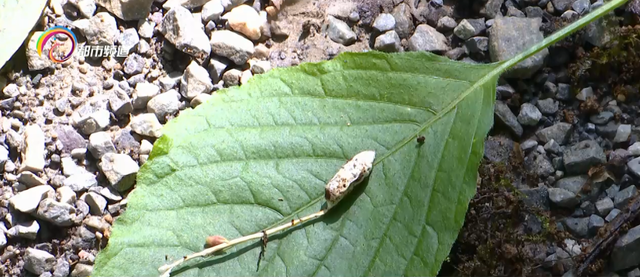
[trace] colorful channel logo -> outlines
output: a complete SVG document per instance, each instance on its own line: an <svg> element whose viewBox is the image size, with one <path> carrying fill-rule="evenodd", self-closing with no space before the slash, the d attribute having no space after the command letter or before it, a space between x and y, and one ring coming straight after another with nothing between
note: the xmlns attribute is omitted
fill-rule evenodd
<svg viewBox="0 0 640 277"><path fill-rule="evenodd" d="M56 63L61 63L69 59L70 59L76 48L77 43L77 39L75 35L72 31L65 27L59 26L54 26L44 31L44 32L39 38L37 42L37 51L41 57L45 47L50 40L52 42L51 46L48 52L48 56L50 60ZM70 50L66 54L64 53L61 55L58 54L58 48L66 44L66 41L59 40L59 36L66 36L71 44Z"/></svg>

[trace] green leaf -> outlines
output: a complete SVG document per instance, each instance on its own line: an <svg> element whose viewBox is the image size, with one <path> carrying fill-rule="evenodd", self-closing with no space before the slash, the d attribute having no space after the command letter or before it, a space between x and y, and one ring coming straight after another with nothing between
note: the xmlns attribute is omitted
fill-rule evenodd
<svg viewBox="0 0 640 277"><path fill-rule="evenodd" d="M0 36L3 40L0 49L0 69L7 62L20 47L29 34L31 30L37 22L48 0L0 0Z"/></svg>
<svg viewBox="0 0 640 277"><path fill-rule="evenodd" d="M202 249L206 236L219 235L232 239L320 210L324 202L324 185L348 159L360 151L372 149L378 154L370 177L325 217L270 238L265 257L256 273L260 242L238 245L224 255L202 259L173 271L177 276L310 276L315 275L348 276L435 276L462 226L469 200L475 193L478 164L482 155L484 138L492 125L498 64L475 65L456 62L428 53L387 54L371 52L342 54L330 61L279 69L255 77L245 85L216 93L209 101L192 110L188 110L166 125L163 136L156 142L150 158L138 174L137 188L131 193L127 211L117 220L108 246L98 256L94 276L137 276L158 275L158 267L172 260ZM426 137L424 144L416 142L417 135Z"/></svg>

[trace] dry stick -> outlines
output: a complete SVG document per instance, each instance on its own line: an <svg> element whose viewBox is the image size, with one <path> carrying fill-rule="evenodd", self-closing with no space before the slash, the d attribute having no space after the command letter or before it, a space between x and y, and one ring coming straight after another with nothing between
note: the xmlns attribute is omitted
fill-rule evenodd
<svg viewBox="0 0 640 277"><path fill-rule="evenodd" d="M640 215L640 197L639 195L629 207L629 210L621 216L617 216L615 220L610 223L612 227L606 236L605 236L597 242L592 250L582 264L577 269L576 275L581 276L582 274L593 261L604 251L609 248L609 246L616 241L620 234L620 230L623 225L632 221Z"/></svg>
<svg viewBox="0 0 640 277"><path fill-rule="evenodd" d="M375 151L368 150L359 153L346 163L340 169L329 182L325 185L325 198L327 202L327 208L315 213L301 218L297 220L292 219L291 221L276 227L266 230L261 231L213 246L202 251L188 255L170 264L162 266L158 270L162 273L160 277L166 277L170 276L171 270L177 266L185 262L199 257L203 257L244 242L251 240L263 238L301 223L315 219L324 215L350 192L370 174L375 156Z"/></svg>

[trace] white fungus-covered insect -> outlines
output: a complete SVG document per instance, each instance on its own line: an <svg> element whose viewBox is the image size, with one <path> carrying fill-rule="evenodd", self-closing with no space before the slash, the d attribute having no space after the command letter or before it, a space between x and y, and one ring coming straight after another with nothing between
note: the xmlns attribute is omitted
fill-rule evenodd
<svg viewBox="0 0 640 277"><path fill-rule="evenodd" d="M327 209L331 208L344 198L354 187L360 183L367 177L368 177L371 171L375 157L375 151L367 150L359 153L346 163L340 169L332 179L325 185L325 199L327 202Z"/></svg>

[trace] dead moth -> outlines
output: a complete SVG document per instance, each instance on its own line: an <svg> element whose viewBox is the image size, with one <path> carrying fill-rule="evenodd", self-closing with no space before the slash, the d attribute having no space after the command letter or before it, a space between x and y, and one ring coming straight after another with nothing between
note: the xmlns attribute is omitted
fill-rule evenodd
<svg viewBox="0 0 640 277"><path fill-rule="evenodd" d="M368 177L371 171L375 157L375 151L369 150L359 153L341 167L331 180L325 185L325 199L327 202L327 210L330 209L343 199L354 187L360 183L367 177Z"/></svg>

